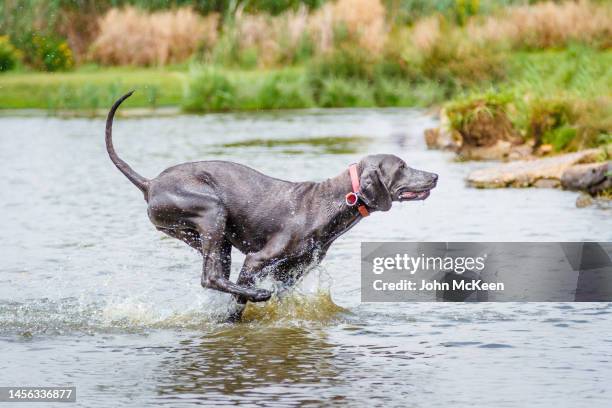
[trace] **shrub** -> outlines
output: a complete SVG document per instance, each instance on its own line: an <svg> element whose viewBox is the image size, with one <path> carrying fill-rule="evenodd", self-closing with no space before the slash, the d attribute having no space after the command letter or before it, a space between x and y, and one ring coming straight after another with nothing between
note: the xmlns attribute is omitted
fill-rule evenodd
<svg viewBox="0 0 612 408"><path fill-rule="evenodd" d="M291 109L306 108L314 106L314 103L311 91L305 79L301 77L285 75L274 75L265 79L258 91L257 98L257 106L262 109Z"/></svg>
<svg viewBox="0 0 612 408"><path fill-rule="evenodd" d="M236 103L236 89L234 85L225 75L215 68L209 67L193 72L190 79L183 107L187 111L199 112L206 111L225 111L234 107Z"/></svg>
<svg viewBox="0 0 612 408"><path fill-rule="evenodd" d="M74 66L74 60L72 51L65 40L56 38L52 36L44 36L37 33L29 33L25 38L23 47L26 61L34 67L48 71L58 71L70 69Z"/></svg>
<svg viewBox="0 0 612 408"><path fill-rule="evenodd" d="M380 0L340 0L336 2L328 2L311 16L308 21L308 31L313 39L317 53L325 53L331 51L338 42L338 34L344 35L338 31L338 27L343 27L358 47L362 48L373 54L380 54L387 39L386 10Z"/></svg>
<svg viewBox="0 0 612 408"><path fill-rule="evenodd" d="M501 50L491 46L467 40L463 31L451 25L442 16L433 16L417 23L413 29L410 46L404 54L407 63L415 64L423 75L440 83L447 88L449 94L457 89L475 85L484 82L502 79L505 75L505 57Z"/></svg>
<svg viewBox="0 0 612 408"><path fill-rule="evenodd" d="M571 108L565 101L559 100L546 100L538 99L530 103L529 122L527 132L527 136L534 140L534 147L538 147L544 143L549 143L553 142L555 133L558 129L565 128L570 121L571 112ZM555 142L553 143L558 150L562 149L567 143L564 144Z"/></svg>
<svg viewBox="0 0 612 408"><path fill-rule="evenodd" d="M549 1L535 4L504 9L502 13L488 17L484 21L474 20L468 24L467 32L470 38L474 41L493 43L498 42L505 42L515 48L542 48L567 46L573 42L581 42L606 48L612 46L612 7L606 3L598 4L585 0L574 1L554 2Z"/></svg>
<svg viewBox="0 0 612 408"><path fill-rule="evenodd" d="M312 53L312 44L307 31L307 26L309 15L306 7L301 7L294 11L289 11L277 16L272 16L264 13L256 14L248 14L244 12L244 6L240 6L234 15L227 18L222 39L213 52L213 60L218 62L220 57L227 63L245 66L245 59L252 66L268 67L283 64L290 64L296 62Z"/></svg>
<svg viewBox="0 0 612 408"><path fill-rule="evenodd" d="M316 78L323 78L334 77L369 80L373 79L374 69L376 61L365 50L351 46L347 44L342 44L337 48L330 52L313 59L308 66L308 72L311 77Z"/></svg>
<svg viewBox="0 0 612 408"><path fill-rule="evenodd" d="M18 50L10 43L8 36L0 36L0 72L8 71L14 68L17 64L20 58L20 54Z"/></svg>
<svg viewBox="0 0 612 408"><path fill-rule="evenodd" d="M373 94L377 106L385 107L390 106L415 106L419 104L420 96L409 82L397 79L389 79L382 77L374 81L374 87Z"/></svg>
<svg viewBox="0 0 612 408"><path fill-rule="evenodd" d="M375 106L373 95L371 90L366 83L353 80L349 81L339 78L331 78L323 81L321 92L318 103L322 107L347 107L370 106Z"/></svg>
<svg viewBox="0 0 612 408"><path fill-rule="evenodd" d="M501 94L487 94L456 101L446 106L446 113L450 122L450 126L461 134L464 144L471 146L491 146L499 140L506 140L512 142L519 142L521 138L512 121L510 115L512 108L512 96Z"/></svg>
<svg viewBox="0 0 612 408"><path fill-rule="evenodd" d="M203 18L190 8L183 8L149 13L132 7L127 7L123 9L110 9L99 21L100 31L92 45L91 51L93 59L103 64L134 65L161 65L183 61L190 56L200 47L212 48L217 40L217 33L218 15L213 14Z"/></svg>
<svg viewBox="0 0 612 408"><path fill-rule="evenodd" d="M596 146L608 143L609 137L612 132L612 101L608 95L592 99L585 99L569 96L562 96L554 98L542 98L534 99L529 105L529 118L527 135L533 138L536 146L544 143L551 144L556 151L569 150L577 150Z"/></svg>

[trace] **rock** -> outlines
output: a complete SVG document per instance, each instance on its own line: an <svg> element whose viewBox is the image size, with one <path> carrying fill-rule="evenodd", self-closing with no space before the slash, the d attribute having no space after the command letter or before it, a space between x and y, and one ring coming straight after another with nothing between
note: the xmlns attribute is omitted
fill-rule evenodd
<svg viewBox="0 0 612 408"><path fill-rule="evenodd" d="M499 140L495 144L488 146L463 146L458 153L460 158L464 160L500 160L505 159L509 156L512 149L512 145L509 141Z"/></svg>
<svg viewBox="0 0 612 408"><path fill-rule="evenodd" d="M561 183L558 179L549 179L543 178L536 180L533 184L533 186L537 188L556 188L560 187Z"/></svg>
<svg viewBox="0 0 612 408"><path fill-rule="evenodd" d="M455 151L455 152L459 150L461 145L460 140L453 132L445 130L442 128L435 128L431 129L425 129L425 139L428 149L435 149Z"/></svg>
<svg viewBox="0 0 612 408"><path fill-rule="evenodd" d="M477 170L469 174L467 178L468 184L475 187L482 188L523 187L533 186L537 180L544 179L549 179L560 180L564 172L569 168L574 165L595 160L600 152L598 149L589 149L584 151L540 159L526 160L520 160L485 169Z"/></svg>
<svg viewBox="0 0 612 408"><path fill-rule="evenodd" d="M599 162L601 163L580 164L570 167L562 174L561 181L563 188L570 190L575 190L586 191L591 194L595 194L608 188L612 188L612 176L609 175L612 168L612 162Z"/></svg>
<svg viewBox="0 0 612 408"><path fill-rule="evenodd" d="M428 129L425 130L425 140L428 148L445 150L458 151L461 147L461 135L452 129L448 118L443 109L440 114L440 125L438 128Z"/></svg>
<svg viewBox="0 0 612 408"><path fill-rule="evenodd" d="M499 140L494 145L488 146L463 146L458 152L459 157L464 160L514 160L525 159L531 157L532 147L528 144L523 144L517 145L505 140Z"/></svg>
<svg viewBox="0 0 612 408"><path fill-rule="evenodd" d="M592 206L604 210L612 210L612 199L608 198L595 196L594 197L587 193L582 192L577 198L576 201L576 208L583 208Z"/></svg>
<svg viewBox="0 0 612 408"><path fill-rule="evenodd" d="M608 198L599 197L595 197L594 200L594 204L597 208L605 210L612 210L612 199Z"/></svg>
<svg viewBox="0 0 612 408"><path fill-rule="evenodd" d="M528 143L517 145L513 145L513 146L508 156L508 160L520 160L527 159L532 157L533 147L532 145Z"/></svg>
<svg viewBox="0 0 612 408"><path fill-rule="evenodd" d="M553 149L553 146L549 144L545 144L541 145L537 148L536 153L537 154L543 156L552 153Z"/></svg>
<svg viewBox="0 0 612 408"><path fill-rule="evenodd" d="M593 205L594 201L593 196L592 198L589 194L583 193L582 193L577 197L576 202L576 207L579 208L584 208Z"/></svg>
<svg viewBox="0 0 612 408"><path fill-rule="evenodd" d="M440 134L441 132L439 128L432 128L430 129L426 129L424 133L425 135L425 140L426 144L429 149L440 149L442 148L440 142Z"/></svg>

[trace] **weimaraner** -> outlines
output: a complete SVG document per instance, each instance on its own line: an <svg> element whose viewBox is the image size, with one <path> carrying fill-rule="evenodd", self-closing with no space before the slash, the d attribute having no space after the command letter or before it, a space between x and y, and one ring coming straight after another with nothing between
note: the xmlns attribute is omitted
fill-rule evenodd
<svg viewBox="0 0 612 408"><path fill-rule="evenodd" d="M239 319L247 301L259 302L271 299L271 291L255 287L256 280L270 274L277 280L290 284L296 281L307 266L321 262L332 242L373 211L388 211L394 201L425 200L437 183L438 175L408 167L404 161L394 155L382 154L367 156L338 175L321 182L291 182L270 177L241 164L224 161L203 161L180 164L167 169L154 179L147 179L137 173L125 162L117 156L112 143L112 126L114 114L121 103L131 95L133 90L116 101L109 112L106 124L106 145L109 156L118 169L137 187L141 190L148 205L148 217L157 229L184 242L201 253L203 260L201 283L203 287L232 294L240 305L234 317ZM231 250L233 246L247 255L236 283L230 281Z"/></svg>

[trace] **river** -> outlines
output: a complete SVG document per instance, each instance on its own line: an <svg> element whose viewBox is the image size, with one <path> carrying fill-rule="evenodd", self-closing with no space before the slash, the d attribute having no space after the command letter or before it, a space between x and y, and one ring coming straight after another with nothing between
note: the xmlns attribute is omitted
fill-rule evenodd
<svg viewBox="0 0 612 408"><path fill-rule="evenodd" d="M144 176L152 177L171 165L186 161L213 159L237 161L276 177L292 180L322 180L342 171L364 154L386 152L401 156L410 166L440 174L438 186L425 202L396 203L391 211L372 215L334 243L322 265L313 270L286 300L249 307L244 324L220 323L231 299L200 287L201 262L198 254L182 243L158 233L149 222L141 193L115 169L104 151L102 119L64 119L48 117L0 117L1 264L0 269L0 386L76 385L78 406L190 406L194 405L299 406L391 406L604 407L612 400L612 303L493 303L471 304L439 303L360 303L360 241L612 241L611 212L595 208L575 209L575 193L547 189L479 190L468 188L463 180L470 171L492 163L457 163L451 154L426 149L421 132L436 123L421 111L401 109L353 109L116 119L113 133L119 155ZM238 273L243 254L233 253L232 278Z"/></svg>

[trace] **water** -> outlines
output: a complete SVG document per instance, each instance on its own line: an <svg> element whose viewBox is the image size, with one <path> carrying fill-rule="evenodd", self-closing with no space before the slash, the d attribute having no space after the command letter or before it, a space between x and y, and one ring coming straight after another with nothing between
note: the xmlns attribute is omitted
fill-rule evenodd
<svg viewBox="0 0 612 408"><path fill-rule="evenodd" d="M0 385L77 385L78 406L179 406L229 404L295 406L321 405L356 406L515 406L607 407L612 396L612 304L359 304L360 241L426 240L439 241L515 241L612 240L610 211L574 208L575 193L542 189L508 190L476 190L465 187L464 179L469 171L492 164L453 162L451 154L425 150L422 130L435 124L428 116L409 110L333 110L321 112L210 115L116 120L115 144L119 154L139 172L150 177L179 162L207 159L235 160L274 176L292 180L321 180L338 173L366 153L383 152L398 154L414 167L440 173L439 185L426 202L395 204L391 212L374 214L333 244L325 261L285 300L247 309L245 324L220 324L230 301L227 296L200 288L200 256L181 242L165 237L149 224L141 194L113 166L104 152L103 120L0 117L1 215L0 318ZM243 256L234 252L233 277L237 274Z"/></svg>

